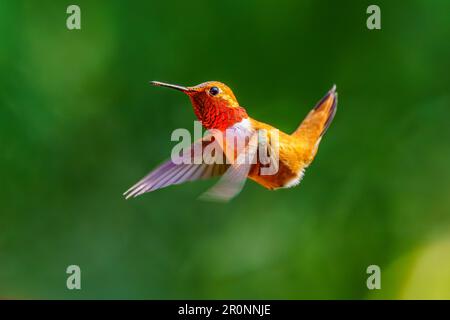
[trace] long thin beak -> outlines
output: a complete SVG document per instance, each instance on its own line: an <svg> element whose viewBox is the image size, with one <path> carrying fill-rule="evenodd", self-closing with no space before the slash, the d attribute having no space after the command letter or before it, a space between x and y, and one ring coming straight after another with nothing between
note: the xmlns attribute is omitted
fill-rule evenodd
<svg viewBox="0 0 450 320"><path fill-rule="evenodd" d="M165 87L170 88L187 93L197 91L192 88L178 85L165 83L157 81L152 81L150 82L152 85Z"/></svg>

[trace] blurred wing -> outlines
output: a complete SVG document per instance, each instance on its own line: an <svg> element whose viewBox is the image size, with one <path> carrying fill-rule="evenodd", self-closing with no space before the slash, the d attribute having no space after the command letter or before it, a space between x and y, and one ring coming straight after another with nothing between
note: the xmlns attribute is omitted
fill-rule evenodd
<svg viewBox="0 0 450 320"><path fill-rule="evenodd" d="M199 197L203 200L227 202L240 193L244 185L251 167L255 163L258 145L258 133L253 133L249 142L246 146L238 155L235 163L228 168L228 169L218 182L210 189Z"/></svg>
<svg viewBox="0 0 450 320"><path fill-rule="evenodd" d="M136 197L144 193L149 192L169 186L183 183L187 181L192 181L202 179L207 179L213 177L222 175L227 170L230 165L216 161L212 158L206 163L195 164L193 160L193 153L196 146L200 145L204 148L212 142L210 136L208 136L203 139L193 144L188 150L191 155L191 163L187 164L182 163L180 164L175 163L171 160L167 161L151 172L132 187L124 193L127 199L131 197Z"/></svg>

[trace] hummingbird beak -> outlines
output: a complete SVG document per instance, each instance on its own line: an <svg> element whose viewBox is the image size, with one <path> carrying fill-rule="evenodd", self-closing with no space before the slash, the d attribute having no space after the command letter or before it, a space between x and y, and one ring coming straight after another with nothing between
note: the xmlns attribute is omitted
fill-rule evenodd
<svg viewBox="0 0 450 320"><path fill-rule="evenodd" d="M157 81L151 81L150 83L155 86L158 86L165 87L181 91L188 94L189 93L196 92L197 90L191 87L186 87L178 85L165 83Z"/></svg>

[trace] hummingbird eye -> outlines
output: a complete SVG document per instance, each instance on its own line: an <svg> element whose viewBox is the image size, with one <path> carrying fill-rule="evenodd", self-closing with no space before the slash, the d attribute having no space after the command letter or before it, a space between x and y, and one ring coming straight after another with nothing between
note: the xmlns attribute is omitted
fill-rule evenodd
<svg viewBox="0 0 450 320"><path fill-rule="evenodd" d="M210 88L209 91L210 95L215 96L218 94L219 94L220 90L218 87L214 86Z"/></svg>

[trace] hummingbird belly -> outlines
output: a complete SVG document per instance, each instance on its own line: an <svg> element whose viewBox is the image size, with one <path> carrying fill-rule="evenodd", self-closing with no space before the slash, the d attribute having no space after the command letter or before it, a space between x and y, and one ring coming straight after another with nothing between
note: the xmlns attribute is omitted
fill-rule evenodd
<svg viewBox="0 0 450 320"><path fill-rule="evenodd" d="M260 175L261 164L255 164L252 169L248 177L252 180L258 183L264 187L271 190L282 188L288 188L297 185L300 181L303 176L303 169L298 170L298 172L293 172L289 166L284 163L280 161L279 168L277 173L273 175Z"/></svg>
<svg viewBox="0 0 450 320"><path fill-rule="evenodd" d="M310 145L305 143L299 138L285 133L277 129L279 142L277 160L278 158L278 170L273 174L264 174L261 169L266 166L262 164L258 161L251 169L248 176L251 179L268 189L288 188L298 184L303 176L304 170L312 160L313 157L311 147ZM251 119L253 127L258 130L263 129L270 134L275 128L267 124Z"/></svg>
<svg viewBox="0 0 450 320"><path fill-rule="evenodd" d="M268 189L288 188L299 184L303 175L305 168L310 164L310 157L308 156L309 150L300 145L292 136L280 132L280 143L278 159L278 170L273 174L263 174L261 169L265 166L258 162L252 168L248 177Z"/></svg>

